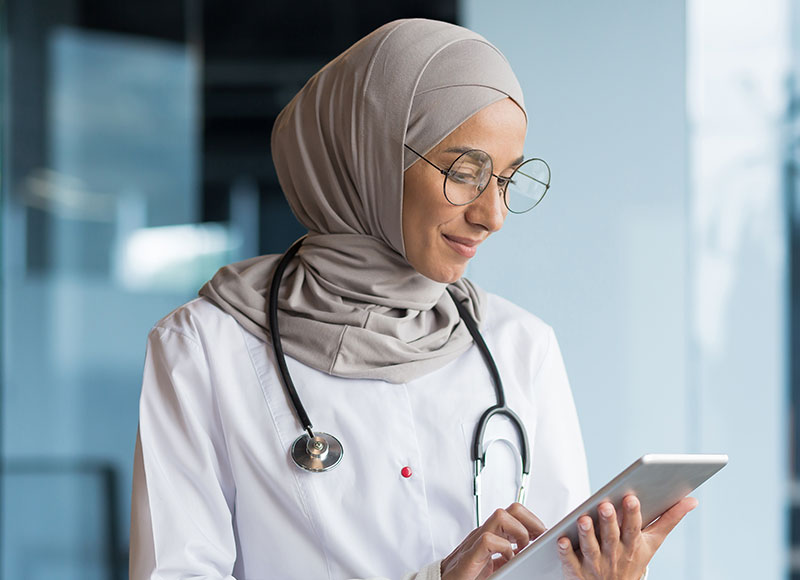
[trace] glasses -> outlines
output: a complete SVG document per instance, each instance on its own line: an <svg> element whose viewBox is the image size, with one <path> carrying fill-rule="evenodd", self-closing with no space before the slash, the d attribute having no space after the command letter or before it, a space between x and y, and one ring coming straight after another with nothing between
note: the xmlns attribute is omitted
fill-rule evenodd
<svg viewBox="0 0 800 580"><path fill-rule="evenodd" d="M445 176L443 186L444 195L448 202L457 206L467 205L477 199L487 187L492 177L497 179L498 187L503 193L504 202L509 211L517 214L529 211L538 205L549 189L551 174L549 165L543 159L533 158L524 161L507 177L494 174L492 160L488 153L477 149L469 150L459 155L447 170L439 167L407 145L405 147Z"/></svg>

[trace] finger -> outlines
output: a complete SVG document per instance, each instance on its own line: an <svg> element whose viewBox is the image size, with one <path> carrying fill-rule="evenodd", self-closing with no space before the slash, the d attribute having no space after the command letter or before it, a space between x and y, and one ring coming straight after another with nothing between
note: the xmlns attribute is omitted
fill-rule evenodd
<svg viewBox="0 0 800 580"><path fill-rule="evenodd" d="M613 505L609 502L604 502L598 508L600 535L602 552L606 554L613 554L616 550L617 545L620 539L620 529L615 510Z"/></svg>
<svg viewBox="0 0 800 580"><path fill-rule="evenodd" d="M573 548L571 541L567 537L563 537L558 540L558 555L562 565L562 571L564 578L580 578L581 568L581 563L578 555Z"/></svg>
<svg viewBox="0 0 800 580"><path fill-rule="evenodd" d="M492 564L492 572L496 571L499 569L509 561L509 559L502 555L491 560Z"/></svg>
<svg viewBox="0 0 800 580"><path fill-rule="evenodd" d="M490 562L494 554L500 554L502 558L510 559L515 555L510 541L493 533L485 532L479 536L472 548L468 551L467 560L471 561L476 571Z"/></svg>
<svg viewBox="0 0 800 580"><path fill-rule="evenodd" d="M497 509L487 520L482 527L485 530L507 539L516 544L519 549L524 548L529 542L531 538L528 529L524 524L508 511L503 509Z"/></svg>
<svg viewBox="0 0 800 580"><path fill-rule="evenodd" d="M600 547L594 530L594 526L592 520L589 516L582 516L578 521L578 533L580 548L584 558L597 567L601 554Z"/></svg>
<svg viewBox="0 0 800 580"><path fill-rule="evenodd" d="M499 553L502 558L510 559L514 554L511 543L506 539L489 532L483 532L475 538L474 543L459 556L458 561L448 572L448 577L459 578L478 578L485 569L492 570L493 566L492 556Z"/></svg>
<svg viewBox="0 0 800 580"><path fill-rule="evenodd" d="M634 545L639 539L641 533L642 523L640 504L637 497L629 494L623 501L623 513L621 537L622 543L630 547Z"/></svg>
<svg viewBox="0 0 800 580"><path fill-rule="evenodd" d="M522 504L516 502L511 504L507 510L508 512L525 526L531 540L535 539L546 531L546 527L542 521Z"/></svg>
<svg viewBox="0 0 800 580"><path fill-rule="evenodd" d="M683 518L683 517L698 505L698 500L692 497L686 497L660 516L660 518L646 529L647 534L656 537L662 541L675 527Z"/></svg>

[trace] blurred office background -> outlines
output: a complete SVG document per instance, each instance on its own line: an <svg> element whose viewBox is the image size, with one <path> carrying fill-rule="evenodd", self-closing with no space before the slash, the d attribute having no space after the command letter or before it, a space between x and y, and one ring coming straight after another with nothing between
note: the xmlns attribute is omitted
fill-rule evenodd
<svg viewBox="0 0 800 580"><path fill-rule="evenodd" d="M457 22L481 32L504 51L521 79L531 117L526 152L547 158L553 168L552 194L531 215L509 217L505 233L488 242L469 270L471 278L540 315L557 330L574 388L595 488L644 452L726 452L732 463L698 493L702 505L670 539L651 565L652 579L800 579L800 488L797 465L800 323L800 97L800 4L786 0L548 1L498 0L260 2L60 0L8 0L0 4L0 249L0 460L0 573L5 580L126 579L131 465L145 337L153 322L194 295L201 284L226 262L285 249L301 232L282 198L269 156L269 129L279 110L319 67L365 33L396 17L421 16Z"/></svg>

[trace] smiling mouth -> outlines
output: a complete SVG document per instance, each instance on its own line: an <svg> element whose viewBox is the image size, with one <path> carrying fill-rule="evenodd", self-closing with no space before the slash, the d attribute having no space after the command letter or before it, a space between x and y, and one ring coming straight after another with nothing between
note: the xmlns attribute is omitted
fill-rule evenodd
<svg viewBox="0 0 800 580"><path fill-rule="evenodd" d="M445 241L455 252L464 257L471 258L475 256L478 246L481 242L481 240L474 240L466 238L452 237L442 234Z"/></svg>

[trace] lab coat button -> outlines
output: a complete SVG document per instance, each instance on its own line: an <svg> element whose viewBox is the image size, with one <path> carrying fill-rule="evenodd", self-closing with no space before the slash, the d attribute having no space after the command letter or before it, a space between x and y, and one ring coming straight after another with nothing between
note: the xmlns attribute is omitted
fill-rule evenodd
<svg viewBox="0 0 800 580"><path fill-rule="evenodd" d="M407 478L411 477L412 473L412 469L408 466L404 466L401 471L401 475L405 478Z"/></svg>

